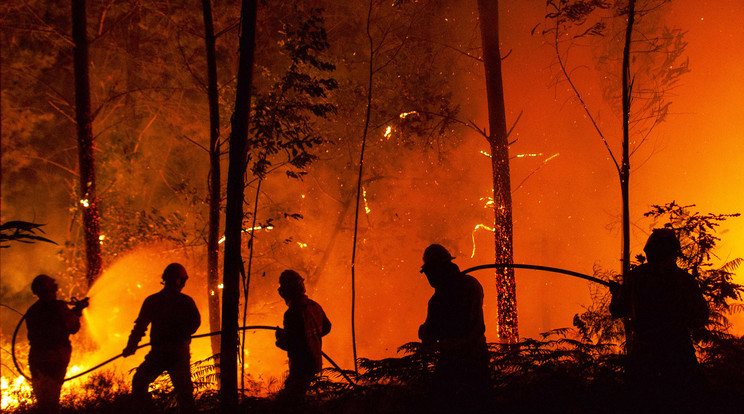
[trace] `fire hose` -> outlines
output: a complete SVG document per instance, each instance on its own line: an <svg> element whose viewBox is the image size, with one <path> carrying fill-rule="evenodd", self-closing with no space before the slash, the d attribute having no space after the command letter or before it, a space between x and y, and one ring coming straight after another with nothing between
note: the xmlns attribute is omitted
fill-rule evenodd
<svg viewBox="0 0 744 414"><path fill-rule="evenodd" d="M563 274L579 278L610 287L615 283L577 272L558 268L538 265L498 263L475 266L467 269L461 273L468 273L479 270L492 268L494 269L511 268L537 270ZM23 314L13 334L11 348L12 359L17 370L23 377L30 381L29 376L23 372L18 363L15 353L15 345L18 332L27 314ZM69 381L85 375L106 365L123 356L119 354L87 370L65 379L65 381ZM322 356L353 386L357 386L352 379L326 354L322 351ZM253 325L251 326L239 327L237 331L252 330L278 330L278 327L262 325ZM222 334L221 330L202 334L190 336L194 339ZM147 347L151 343L146 343L138 346L136 349Z"/></svg>
<svg viewBox="0 0 744 414"><path fill-rule="evenodd" d="M12 338L11 349L11 353L14 364L21 376L30 381L30 377L21 369L15 354L15 345L18 332L27 314L23 314L16 327ZM123 354L119 354L95 366L72 376L64 379L64 381L69 381L85 375L106 365L123 356ZM356 386L356 384L326 353L321 351L322 355L352 386ZM251 325L251 326L238 327L238 331L251 330L271 330L278 331L280 328L274 326L260 325ZM193 339L219 335L222 331L216 331L203 334L193 335L190 337ZM144 348L152 344L146 343L138 346L136 349Z"/></svg>
<svg viewBox="0 0 744 414"><path fill-rule="evenodd" d="M492 268L496 269L507 268L514 268L523 269L538 270L569 275L583 279L609 287L611 287L615 282L608 281L584 274L568 270L552 267L538 265L520 264L501 264L495 263L493 264L488 264L476 266L466 269L461 273L469 273L478 270Z"/></svg>

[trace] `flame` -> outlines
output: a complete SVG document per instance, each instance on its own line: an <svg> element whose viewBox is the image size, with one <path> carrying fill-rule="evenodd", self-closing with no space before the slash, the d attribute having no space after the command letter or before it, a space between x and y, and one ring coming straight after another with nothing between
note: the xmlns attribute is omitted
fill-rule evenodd
<svg viewBox="0 0 744 414"><path fill-rule="evenodd" d="M31 386L24 377L19 376L11 380L3 376L0 380L0 392L1 396L0 407L3 411L12 410L19 406L22 401L27 401L31 397L32 391Z"/></svg>

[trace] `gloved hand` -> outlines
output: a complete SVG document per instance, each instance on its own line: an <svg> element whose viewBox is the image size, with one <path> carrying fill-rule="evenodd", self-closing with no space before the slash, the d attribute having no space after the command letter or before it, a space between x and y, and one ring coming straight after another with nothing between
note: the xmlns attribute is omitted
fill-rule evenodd
<svg viewBox="0 0 744 414"><path fill-rule="evenodd" d="M136 353L137 347L136 345L127 345L122 352L122 356L126 358L127 357L132 355Z"/></svg>
<svg viewBox="0 0 744 414"><path fill-rule="evenodd" d="M71 310L78 316L82 316L82 310L88 307L89 305L89 298L85 298L79 301L74 299L72 300L73 306Z"/></svg>

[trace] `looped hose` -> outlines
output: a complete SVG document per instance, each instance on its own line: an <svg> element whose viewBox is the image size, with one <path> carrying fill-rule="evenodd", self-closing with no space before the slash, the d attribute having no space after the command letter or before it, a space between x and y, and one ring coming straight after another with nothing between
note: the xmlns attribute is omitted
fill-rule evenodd
<svg viewBox="0 0 744 414"><path fill-rule="evenodd" d="M22 324L26 317L24 313L17 324L12 337L11 350L12 357L15 367L21 376L30 382L31 378L21 368L17 360L15 353L15 345L18 332ZM72 376L64 379L64 381L68 381L76 379L102 367L123 356L121 353L95 366ZM356 384L328 355L321 351L324 358L340 372L343 377L353 386L356 387ZM250 330L276 330L281 329L274 326L260 325L254 325L237 328L239 331ZM193 335L190 337L193 339L212 336L221 334L221 331L216 331L203 334ZM140 345L135 349L138 349L150 346L150 342Z"/></svg>

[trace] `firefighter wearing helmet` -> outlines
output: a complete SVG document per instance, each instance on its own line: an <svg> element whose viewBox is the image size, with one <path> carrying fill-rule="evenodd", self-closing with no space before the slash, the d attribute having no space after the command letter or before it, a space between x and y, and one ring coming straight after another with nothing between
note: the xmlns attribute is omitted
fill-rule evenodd
<svg viewBox="0 0 744 414"><path fill-rule="evenodd" d="M672 228L653 229L644 248L648 261L634 268L624 279L622 285L615 285L611 287L612 297L610 311L615 318L627 317L629 330L627 334L628 360L626 372L632 407L636 412L691 412L705 387L703 378L696 358L691 332L702 327L708 320L707 304L695 279L686 271L678 267L676 262L681 253L680 243Z"/></svg>
<svg viewBox="0 0 744 414"><path fill-rule="evenodd" d="M331 324L322 307L307 296L303 278L295 270L285 270L280 274L278 292L288 307L283 319L283 328L276 331L276 345L287 352L289 363L289 373L285 381L283 390L279 393L279 398L289 401L298 401L302 400L312 381L322 368L322 337L330 332Z"/></svg>
<svg viewBox="0 0 744 414"><path fill-rule="evenodd" d="M132 393L135 404L144 409L149 409L152 403L148 389L150 384L166 370L174 387L181 412L191 413L196 411L190 369L190 347L191 335L195 333L200 325L200 314L192 298L180 292L188 279L187 271L181 264L173 263L166 267L162 275L163 289L145 299L122 355L126 357L134 354L149 325L152 325L150 336L151 349L144 361L137 369L132 380Z"/></svg>
<svg viewBox="0 0 744 414"><path fill-rule="evenodd" d="M69 336L78 332L80 328L80 317L83 309L88 303L80 302L71 310L64 301L57 299L58 286L54 278L44 274L40 274L32 282L31 287L32 293L38 297L38 301L31 306L25 315L28 337L30 348L28 357L31 374L31 381L39 412L48 413L58 413L60 408L59 400L61 388L64 382L64 378L71 356L71 344Z"/></svg>
<svg viewBox="0 0 744 414"><path fill-rule="evenodd" d="M481 284L472 276L462 273L457 265L452 262L454 258L445 247L439 244L432 244L425 249L420 272L425 275L434 292L428 303L426 320L420 327L418 333L423 345L439 351L439 360L435 369L431 393L433 404L440 409L457 411L466 408L477 410L483 408L477 405L483 403L484 393L488 383L488 363L489 359L485 336L485 326L483 312L484 293Z"/></svg>

